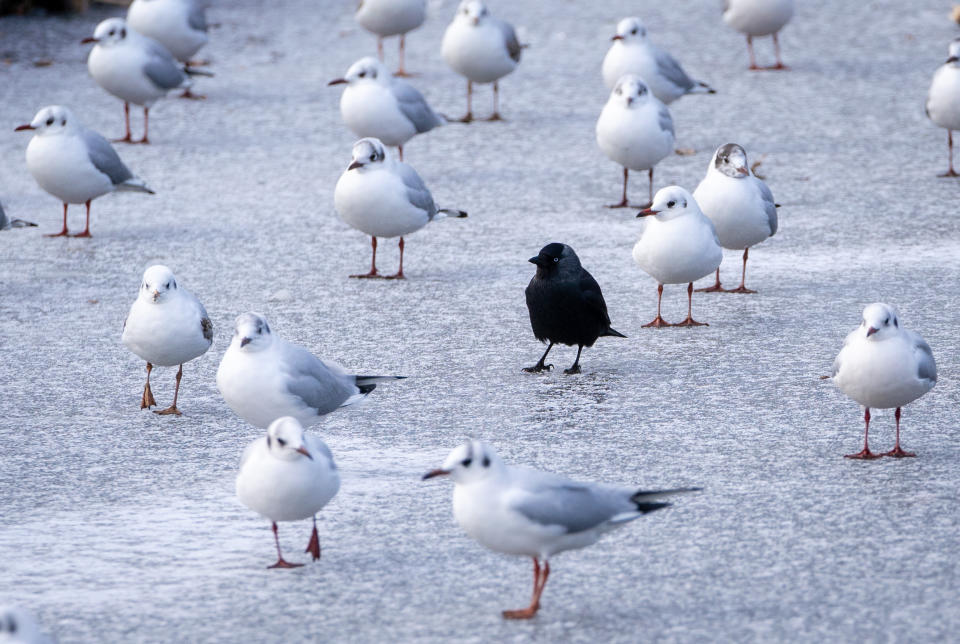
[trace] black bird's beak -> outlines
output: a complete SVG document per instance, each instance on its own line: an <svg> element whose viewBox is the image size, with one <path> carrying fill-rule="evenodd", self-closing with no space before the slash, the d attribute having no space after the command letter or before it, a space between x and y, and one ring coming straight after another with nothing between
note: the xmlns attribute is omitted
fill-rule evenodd
<svg viewBox="0 0 960 644"><path fill-rule="evenodd" d="M346 84L349 82L344 78L337 78L327 83L327 86L332 86L342 84Z"/></svg>
<svg viewBox="0 0 960 644"><path fill-rule="evenodd" d="M245 338L242 338L240 344L241 348L245 346L251 342L251 338L247 337L243 337Z"/></svg>
<svg viewBox="0 0 960 644"><path fill-rule="evenodd" d="M357 161L353 161L348 167L347 170L349 171L357 168L362 167L363 164Z"/></svg>
<svg viewBox="0 0 960 644"><path fill-rule="evenodd" d="M449 471L441 469L436 469L427 473L422 476L422 480L427 480L436 477L449 475L450 473Z"/></svg>
<svg viewBox="0 0 960 644"><path fill-rule="evenodd" d="M873 327L869 327L867 333L867 337L869 337L874 334L878 331L878 329Z"/></svg>
<svg viewBox="0 0 960 644"><path fill-rule="evenodd" d="M646 208L648 209L641 210L637 215L638 218L647 216L656 215L659 211L650 208Z"/></svg>
<svg viewBox="0 0 960 644"><path fill-rule="evenodd" d="M527 261L541 267L545 265L545 260L542 259L540 255L532 257Z"/></svg>

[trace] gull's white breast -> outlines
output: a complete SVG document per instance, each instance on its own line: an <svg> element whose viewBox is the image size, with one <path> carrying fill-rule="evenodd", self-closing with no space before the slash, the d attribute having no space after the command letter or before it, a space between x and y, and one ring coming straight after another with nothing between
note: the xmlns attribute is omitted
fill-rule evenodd
<svg viewBox="0 0 960 644"><path fill-rule="evenodd" d="M213 342L203 336L201 323L202 317L200 305L194 296L181 288L175 293L167 293L163 299L156 303L138 297L132 306L126 321L122 337L123 344L145 361L162 366L173 366L185 363L205 353Z"/></svg>
<svg viewBox="0 0 960 644"><path fill-rule="evenodd" d="M953 130L960 130L960 66L953 64L946 64L938 68L934 75L930 88L926 106L929 117L937 126Z"/></svg>
<svg viewBox="0 0 960 644"><path fill-rule="evenodd" d="M395 96L391 90L373 81L348 86L343 92L340 103L340 111L346 125L359 137L374 137L380 139L385 145L392 146L402 145L417 133L414 125L400 110Z"/></svg>
<svg viewBox="0 0 960 644"><path fill-rule="evenodd" d="M134 0L128 11L127 23L137 31L161 43L180 61L187 62L201 48L208 42L208 36L206 32L192 28L189 24L188 19L190 4L181 0Z"/></svg>
<svg viewBox="0 0 960 644"><path fill-rule="evenodd" d="M66 203L80 204L113 191L115 188L108 176L97 169L90 160L88 149L78 132L62 132L58 134L40 136L36 135L31 139L26 151L27 168L41 188Z"/></svg>
<svg viewBox="0 0 960 644"><path fill-rule="evenodd" d="M165 95L166 91L153 84L143 71L147 60L147 53L133 42L123 42L112 46L95 45L88 58L88 68L91 75L102 88L124 101L147 107L152 106L157 100Z"/></svg>
<svg viewBox="0 0 960 644"><path fill-rule="evenodd" d="M611 91L622 75L630 73L639 76L647 85L652 93L663 103L668 104L674 101L685 93L683 89L667 79L661 74L655 56L646 43L640 42L625 45L622 41L615 41L604 58L602 69L602 74L606 85Z"/></svg>
<svg viewBox="0 0 960 644"><path fill-rule="evenodd" d="M485 23L475 26L466 23L462 20L456 19L448 27L443 38L441 52L444 59L451 68L471 81L478 83L489 83L497 80L513 71L518 63L510 58L504 36L497 26Z"/></svg>
<svg viewBox="0 0 960 644"><path fill-rule="evenodd" d="M266 429L274 420L283 416L293 416L306 428L319 421L321 417L298 397L289 392L287 385L289 374L284 371L277 347L278 343L275 339L272 346L255 352L241 350L233 342L224 355L217 372L217 386L228 406L243 419L255 426Z"/></svg>
<svg viewBox="0 0 960 644"><path fill-rule="evenodd" d="M679 284L695 281L715 271L722 261L722 249L716 242L710 222L700 213L689 213L664 222L654 217L647 217L645 230L633 249L633 258L640 267L662 284Z"/></svg>
<svg viewBox="0 0 960 644"><path fill-rule="evenodd" d="M365 29L384 37L406 33L422 25L426 17L426 0L362 0L355 16L358 23Z"/></svg>
<svg viewBox="0 0 960 644"><path fill-rule="evenodd" d="M382 237L395 237L409 234L425 226L429 220L428 212L413 205L408 199L406 186L401 178L387 168L367 168L345 171L338 181L335 190L335 208L342 219L349 225L371 236Z"/></svg>
<svg viewBox="0 0 960 644"><path fill-rule="evenodd" d="M862 327L853 333L863 334L849 341L839 354L840 368L833 380L842 392L863 406L877 408L894 408L906 405L928 392L933 386L933 381L918 378L919 365L914 344L905 334L901 333L881 341L872 340L865 337Z"/></svg>
<svg viewBox="0 0 960 644"><path fill-rule="evenodd" d="M794 11L794 0L726 0L728 9L723 13L723 19L728 25L744 34L756 37L766 36L777 32L792 18Z"/></svg>
<svg viewBox="0 0 960 644"><path fill-rule="evenodd" d="M749 176L741 178L733 178L711 169L698 186L693 195L704 214L713 222L720 244L725 248L742 250L766 240L771 234L769 220L765 207L765 203L756 183L759 179Z"/></svg>
<svg viewBox="0 0 960 644"><path fill-rule="evenodd" d="M596 139L601 150L612 160L629 169L637 171L647 170L653 167L661 160L674 152L674 135L660 126L657 104L652 99L634 108L629 109L613 100L609 100L604 107L596 125Z"/></svg>

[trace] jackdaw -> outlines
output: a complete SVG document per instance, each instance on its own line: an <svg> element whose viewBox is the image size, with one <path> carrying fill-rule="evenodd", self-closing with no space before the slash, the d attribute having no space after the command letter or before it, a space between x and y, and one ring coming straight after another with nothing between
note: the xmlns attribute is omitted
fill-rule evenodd
<svg viewBox="0 0 960 644"><path fill-rule="evenodd" d="M543 362L554 344L578 345L577 359L569 369L563 371L567 374L580 373L579 359L584 346L591 347L600 336L626 337L611 327L606 305L600 287L592 275L581 266L579 258L570 246L560 243L551 243L542 248L537 256L530 258L530 262L537 265L537 270L526 289L525 294L534 336L542 342L548 342L548 348L535 366L524 368L526 372L536 373L553 367Z"/></svg>

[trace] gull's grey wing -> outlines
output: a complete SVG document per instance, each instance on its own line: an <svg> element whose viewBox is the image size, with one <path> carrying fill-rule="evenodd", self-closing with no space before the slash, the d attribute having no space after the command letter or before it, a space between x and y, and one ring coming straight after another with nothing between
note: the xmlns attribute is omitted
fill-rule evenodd
<svg viewBox="0 0 960 644"><path fill-rule="evenodd" d="M495 18L489 18L490 22L498 28L503 35L505 44L509 55L515 62L519 62L521 58L522 47L519 42L514 28L511 24Z"/></svg>
<svg viewBox="0 0 960 644"><path fill-rule="evenodd" d="M757 179L758 188L764 203L764 208L769 220L770 234L772 236L778 231L778 217L776 205L772 193L766 184L762 180Z"/></svg>
<svg viewBox="0 0 960 644"><path fill-rule="evenodd" d="M442 120L431 108L421 93L411 85L396 78L390 86L397 101L399 109L414 126L418 133L426 132L442 124Z"/></svg>
<svg viewBox="0 0 960 644"><path fill-rule="evenodd" d="M324 441L312 434L305 433L304 438L311 453L319 453L325 455L329 461L332 469L336 470L337 468L331 451Z"/></svg>
<svg viewBox="0 0 960 644"><path fill-rule="evenodd" d="M82 139L87 149L90 160L98 170L108 176L114 185L119 185L134 177L132 172L125 166L112 146L101 134L89 129L84 129L82 133Z"/></svg>
<svg viewBox="0 0 960 644"><path fill-rule="evenodd" d="M922 337L917 334L912 332L908 332L914 343L914 349L918 359L918 378L936 383L937 377L936 366L931 347Z"/></svg>
<svg viewBox="0 0 960 644"><path fill-rule="evenodd" d="M205 310L203 316L201 320L201 331L204 338L210 342L212 342L213 338L213 325L211 320L207 316Z"/></svg>
<svg viewBox="0 0 960 644"><path fill-rule="evenodd" d="M850 332L845 338L843 346L841 350L836 357L832 367L831 377L836 377L841 368L842 362L842 358L844 351L854 338L858 330L858 328Z"/></svg>
<svg viewBox="0 0 960 644"><path fill-rule="evenodd" d="M431 220L437 213L437 209L431 194L424 183L421 178L411 165L398 161L395 165L397 173L401 178L406 188L409 201L415 206L427 212Z"/></svg>
<svg viewBox="0 0 960 644"><path fill-rule="evenodd" d="M658 70L662 76L685 92L687 92L696 85L695 81L685 72L676 59L667 52L657 47L653 47L654 55Z"/></svg>
<svg viewBox="0 0 960 644"><path fill-rule="evenodd" d="M195 0L191 5L189 9L187 18L189 26L193 29L199 31L207 32L208 28L208 24L206 20L205 9L201 2Z"/></svg>
<svg viewBox="0 0 960 644"><path fill-rule="evenodd" d="M187 77L183 70L167 49L155 41L144 37L148 60L142 69L151 82L161 89L171 90L182 86Z"/></svg>
<svg viewBox="0 0 960 644"><path fill-rule="evenodd" d="M567 533L576 533L594 528L609 521L619 514L630 511L633 506L629 500L629 493L619 490L577 483L560 477L549 477L545 476L518 494L510 507L530 520L545 526L560 526Z"/></svg>
<svg viewBox="0 0 960 644"><path fill-rule="evenodd" d="M668 131L675 136L673 120L668 108L661 103L658 107L658 118L661 131Z"/></svg>
<svg viewBox="0 0 960 644"><path fill-rule="evenodd" d="M319 415L330 413L339 407L349 398L358 392L352 376L333 371L321 360L306 350L298 346L286 343L282 350L283 367L289 377L287 388L290 393L302 399L305 404L316 409Z"/></svg>

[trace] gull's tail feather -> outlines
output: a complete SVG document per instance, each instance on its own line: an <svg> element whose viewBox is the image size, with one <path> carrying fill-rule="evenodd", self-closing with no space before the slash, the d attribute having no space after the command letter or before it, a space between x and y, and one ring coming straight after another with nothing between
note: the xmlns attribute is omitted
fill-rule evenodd
<svg viewBox="0 0 960 644"><path fill-rule="evenodd" d="M155 192L147 186L143 180L138 177L131 177L131 178L119 184L116 187L118 191L123 191L140 192L150 194L155 194Z"/></svg>
<svg viewBox="0 0 960 644"><path fill-rule="evenodd" d="M704 488L694 487L688 488L680 488L660 490L637 490L629 499L639 506L644 504L651 505L663 505L654 503L644 503L648 500L657 499L669 496L700 491Z"/></svg>
<svg viewBox="0 0 960 644"><path fill-rule="evenodd" d="M185 64L183 70L187 75L192 76L214 77L213 73L208 71L195 68Z"/></svg>
<svg viewBox="0 0 960 644"><path fill-rule="evenodd" d="M364 400L376 387L376 383L402 379L406 379L406 376L387 376L365 375L354 376L356 385L359 390L359 392L351 396L339 406L343 407L358 403Z"/></svg>
<svg viewBox="0 0 960 644"><path fill-rule="evenodd" d="M13 219L9 221L9 227L12 228L33 227L37 227L38 224L20 219Z"/></svg>
<svg viewBox="0 0 960 644"><path fill-rule="evenodd" d="M447 218L464 218L468 217L468 213L466 211L455 209L448 209L444 208L437 211L437 215L433 218L436 220Z"/></svg>
<svg viewBox="0 0 960 644"><path fill-rule="evenodd" d="M710 94L717 94L716 90L707 84L701 81L695 81L696 84L687 92L693 94L701 93Z"/></svg>
<svg viewBox="0 0 960 644"><path fill-rule="evenodd" d="M358 387L362 387L368 385L373 385L379 382L385 382L407 378L404 376L397 376L367 375L354 375Z"/></svg>
<svg viewBox="0 0 960 644"><path fill-rule="evenodd" d="M628 338L625 335L615 330L611 327L608 327L604 332L600 334L601 337L605 337L609 336L613 337Z"/></svg>

